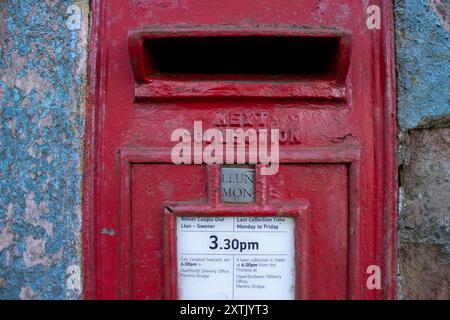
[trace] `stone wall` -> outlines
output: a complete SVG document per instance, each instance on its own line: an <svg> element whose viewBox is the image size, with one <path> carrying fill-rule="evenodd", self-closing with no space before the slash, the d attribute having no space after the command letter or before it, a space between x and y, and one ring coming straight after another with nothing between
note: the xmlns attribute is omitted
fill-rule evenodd
<svg viewBox="0 0 450 320"><path fill-rule="evenodd" d="M449 29L450 2L446 0L396 0L395 5L397 61L399 143L399 170L400 194L398 235L399 239L399 272L398 290L400 299L450 299L450 38Z"/></svg>

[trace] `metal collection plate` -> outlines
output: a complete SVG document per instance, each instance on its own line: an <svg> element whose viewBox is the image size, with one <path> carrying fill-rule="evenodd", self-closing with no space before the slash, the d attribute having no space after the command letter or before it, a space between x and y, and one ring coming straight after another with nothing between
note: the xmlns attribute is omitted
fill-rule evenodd
<svg viewBox="0 0 450 320"><path fill-rule="evenodd" d="M255 180L255 169L249 168L227 167L221 167L221 192L222 202L227 203L250 203L254 202L255 198L255 188L254 184Z"/></svg>

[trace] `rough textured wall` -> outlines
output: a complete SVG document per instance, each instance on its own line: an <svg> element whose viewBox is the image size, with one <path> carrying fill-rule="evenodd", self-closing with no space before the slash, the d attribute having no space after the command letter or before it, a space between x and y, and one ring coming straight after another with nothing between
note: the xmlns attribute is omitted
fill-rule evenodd
<svg viewBox="0 0 450 320"><path fill-rule="evenodd" d="M450 299L450 33L450 2L446 0L399 0L395 2L396 25L398 92L399 144L400 186L399 227L399 297L405 299Z"/></svg>
<svg viewBox="0 0 450 320"><path fill-rule="evenodd" d="M445 26L450 19L448 11L450 4L448 0L397 0L395 9L396 19L397 52L398 78L398 116L400 128L404 130L416 127L424 118L449 114L450 52L450 40L449 35L450 29L446 31Z"/></svg>
<svg viewBox="0 0 450 320"><path fill-rule="evenodd" d="M82 140L84 129L84 104L88 10L88 1L48 0L0 0L0 299L77 299L81 293L80 268L80 226L81 222L80 197Z"/></svg>

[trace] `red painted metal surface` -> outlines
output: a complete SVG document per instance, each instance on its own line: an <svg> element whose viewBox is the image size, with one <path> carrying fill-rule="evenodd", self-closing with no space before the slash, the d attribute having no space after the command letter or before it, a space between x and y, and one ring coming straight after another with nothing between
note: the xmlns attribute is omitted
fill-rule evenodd
<svg viewBox="0 0 450 320"><path fill-rule="evenodd" d="M93 0L90 54L90 82L86 137L83 219L84 293L86 299L175 299L177 294L175 215L246 216L279 215L296 217L296 290L298 299L395 299L396 168L394 151L396 143L392 16L392 1L372 1L382 9L382 30L368 30L366 8L360 1L307 1L279 0L237 1L227 0L147 1ZM246 37L311 38L315 41L338 39L340 44L332 55L334 67L329 67L330 74L299 74L273 78L256 74L210 75L204 78L198 75L158 74L152 64L152 50L144 43L156 38ZM204 129L232 127L280 128L286 137L281 143L279 172L273 176L257 176L255 204L225 205L220 202L218 166L200 165L172 165L170 157L172 131L179 128L192 129L194 121L203 121ZM377 264L382 270L382 290L368 290L366 268ZM319 68L329 68L316 58L306 62Z"/></svg>

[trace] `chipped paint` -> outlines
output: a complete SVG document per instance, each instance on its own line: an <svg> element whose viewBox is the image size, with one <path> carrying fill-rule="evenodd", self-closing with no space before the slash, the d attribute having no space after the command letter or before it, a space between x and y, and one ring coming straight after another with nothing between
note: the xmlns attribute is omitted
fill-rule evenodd
<svg viewBox="0 0 450 320"><path fill-rule="evenodd" d="M112 229L103 228L101 232L101 234L107 235L111 236L111 237L115 235L115 231Z"/></svg>
<svg viewBox="0 0 450 320"><path fill-rule="evenodd" d="M67 279L66 286L67 284L68 295L70 296L77 297L81 296L82 291L81 270L81 269L79 265L73 265L68 267L66 271Z"/></svg>
<svg viewBox="0 0 450 320"><path fill-rule="evenodd" d="M37 294L35 293L31 287L23 287L21 288L20 289L20 294L19 296L21 300L38 300L42 298Z"/></svg>
<svg viewBox="0 0 450 320"><path fill-rule="evenodd" d="M398 117L400 129L405 130L416 127L424 118L444 115L450 113L450 33L446 30L445 25L444 10L448 18L449 2L443 5L444 1L432 0L395 1L397 57L398 89Z"/></svg>
<svg viewBox="0 0 450 320"><path fill-rule="evenodd" d="M82 294L80 262L81 191L82 138L84 132L85 82L89 7L88 1L50 0L41 1L27 0L2 0L0 6L0 107L0 299L79 299ZM80 27L72 30L65 25L68 19L67 8L71 5L77 5L82 13Z"/></svg>
<svg viewBox="0 0 450 320"><path fill-rule="evenodd" d="M447 31L450 32L450 2L447 0L429 0L430 8L438 15L441 20L441 22Z"/></svg>

